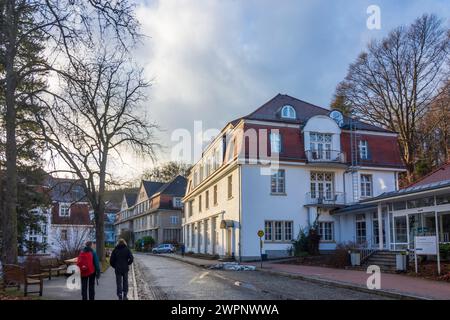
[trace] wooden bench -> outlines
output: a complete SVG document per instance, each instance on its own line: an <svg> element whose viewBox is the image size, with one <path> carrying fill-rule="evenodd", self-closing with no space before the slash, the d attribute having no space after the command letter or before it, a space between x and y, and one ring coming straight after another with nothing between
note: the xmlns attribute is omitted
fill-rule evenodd
<svg viewBox="0 0 450 320"><path fill-rule="evenodd" d="M39 293L39 296L42 296L43 290L43 280L42 275L38 274L39 275L31 275L26 273L26 268L18 265L5 264L3 267L4 288L13 286L17 286L17 289L20 290L20 286L24 284L24 296L26 296L30 293ZM34 285L39 286L39 291L28 291L28 287Z"/></svg>
<svg viewBox="0 0 450 320"><path fill-rule="evenodd" d="M67 266L64 264L60 263L58 259L56 258L45 258L40 260L40 267L41 273L44 273L48 275L48 279L51 280L52 274L54 272L56 272L57 276L61 276L61 272L65 273Z"/></svg>

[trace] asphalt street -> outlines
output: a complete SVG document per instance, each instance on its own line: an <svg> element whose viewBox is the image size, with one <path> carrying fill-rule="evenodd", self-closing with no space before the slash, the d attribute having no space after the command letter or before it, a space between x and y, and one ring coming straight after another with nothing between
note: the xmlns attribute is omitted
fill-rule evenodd
<svg viewBox="0 0 450 320"><path fill-rule="evenodd" d="M263 273L258 271L236 271L210 270L195 266L166 257L149 255L135 255L140 299L171 299L189 300L193 299L206 300L228 300L303 299L319 299L370 300L387 298L377 295L338 287L319 284L303 280Z"/></svg>

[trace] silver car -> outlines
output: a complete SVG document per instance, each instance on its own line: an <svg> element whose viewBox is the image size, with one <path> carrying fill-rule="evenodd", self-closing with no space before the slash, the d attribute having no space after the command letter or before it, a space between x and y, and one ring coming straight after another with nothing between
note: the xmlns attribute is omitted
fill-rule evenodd
<svg viewBox="0 0 450 320"><path fill-rule="evenodd" d="M152 253L156 254L159 253L174 253L175 251L175 247L171 244L161 244L156 247L152 249Z"/></svg>

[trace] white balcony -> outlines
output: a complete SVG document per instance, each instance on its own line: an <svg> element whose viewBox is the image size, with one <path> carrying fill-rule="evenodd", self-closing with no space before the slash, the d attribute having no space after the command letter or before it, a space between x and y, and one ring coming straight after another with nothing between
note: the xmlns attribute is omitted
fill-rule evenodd
<svg viewBox="0 0 450 320"><path fill-rule="evenodd" d="M325 207L330 208L341 207L345 205L345 192L310 192L306 193L305 206L312 206Z"/></svg>
<svg viewBox="0 0 450 320"><path fill-rule="evenodd" d="M306 150L306 153L307 161L313 163L344 163L346 162L346 158L345 153L337 150L328 150L324 149L326 150Z"/></svg>

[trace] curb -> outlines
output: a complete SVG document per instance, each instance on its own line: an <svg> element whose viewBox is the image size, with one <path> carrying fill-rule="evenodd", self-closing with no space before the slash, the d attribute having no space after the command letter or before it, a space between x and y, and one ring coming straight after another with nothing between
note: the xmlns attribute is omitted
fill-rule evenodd
<svg viewBox="0 0 450 320"><path fill-rule="evenodd" d="M315 283L319 284L333 286L353 290L362 292L366 293L375 294L395 299L408 300L432 300L432 298L414 295L412 294L401 293L378 289L380 290L372 290L362 286L354 284L332 280L325 279L311 276L307 276L299 274L295 274L279 271L268 270L257 268L256 271L268 273L270 274L283 276L295 279L298 279ZM180 258L175 256L163 255L152 255L157 256L164 257L176 260L192 265L199 267L206 268L210 265L206 264L202 264Z"/></svg>
<svg viewBox="0 0 450 320"><path fill-rule="evenodd" d="M131 271L133 287L132 294L132 300L139 300L139 297L137 291L137 284L136 280L134 264L132 264L131 267Z"/></svg>
<svg viewBox="0 0 450 320"><path fill-rule="evenodd" d="M432 300L431 298L427 297L418 296L410 294L393 292L393 291L382 290L380 289L374 290L358 285L345 282L338 281L320 278L311 276L307 276L299 274L295 274L279 271L267 270L261 269L257 269L256 271L268 273L270 274L283 276L295 279L298 279L315 283L332 286L353 290L392 298L396 299L407 300Z"/></svg>

